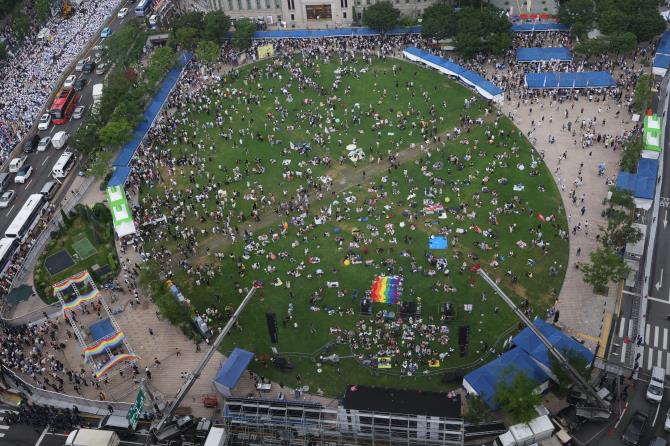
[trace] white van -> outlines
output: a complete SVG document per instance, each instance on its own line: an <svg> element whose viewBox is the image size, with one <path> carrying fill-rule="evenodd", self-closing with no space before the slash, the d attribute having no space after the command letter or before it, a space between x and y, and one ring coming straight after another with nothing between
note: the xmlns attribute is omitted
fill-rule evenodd
<svg viewBox="0 0 670 446"><path fill-rule="evenodd" d="M651 378L646 394L646 399L653 403L659 403L663 400L664 387L665 373L665 369L661 367L656 366L652 368Z"/></svg>
<svg viewBox="0 0 670 446"><path fill-rule="evenodd" d="M72 152L65 151L60 157L57 161L52 170L52 174L55 179L65 178L68 174L73 165L75 164L76 158Z"/></svg>

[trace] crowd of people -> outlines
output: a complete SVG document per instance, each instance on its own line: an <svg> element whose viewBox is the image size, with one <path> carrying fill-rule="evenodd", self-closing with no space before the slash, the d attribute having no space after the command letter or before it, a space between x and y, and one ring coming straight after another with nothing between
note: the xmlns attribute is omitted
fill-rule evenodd
<svg viewBox="0 0 670 446"><path fill-rule="evenodd" d="M43 25L32 24L28 33L24 38L18 39L11 34L11 28L5 28L1 35L6 38L11 50L10 58L0 71L0 81L3 87L0 93L0 165L4 162L13 148L26 136L57 84L63 72L77 57L98 31L100 27L118 5L116 0L95 0L82 4L70 18L63 18L57 13Z"/></svg>
<svg viewBox="0 0 670 446"><path fill-rule="evenodd" d="M485 109L486 121L471 117L466 104L461 111L460 125L442 134L435 129L446 104L434 101L427 86L403 84L416 100L432 104L424 115L410 108L407 118L381 112L375 132L411 129L421 135L420 158L409 172L400 162L406 147L399 138L393 147L365 147L362 176L351 181L364 182L366 173L382 172L380 178L370 183L363 206L354 195L340 193L331 178L316 174L349 162L345 157L306 157L300 165L285 165L283 183L267 191L253 180L288 154L287 141L273 141L273 130L286 124L293 95L286 91L264 91L259 82L283 75L302 92L320 85L312 77L319 65L338 60L342 70L339 83L318 91L323 100L323 113L303 112L298 118L313 128L325 124L354 133L362 116L373 112L350 107L346 121L336 125L328 108L338 96L346 96L347 83L356 82L359 71L377 58L399 57L405 46L416 46L446 57L453 57L415 34L402 36L256 41L245 53L225 46L219 62L206 65L191 61L134 158L126 192L140 198L134 214L140 232L124 242L135 248L144 260L157 260L165 277L172 278L179 267L199 286L232 269L237 276L233 290L243 295L248 272L259 269L270 279L264 285L290 289L292 282L327 277L339 288L336 272L320 269L319 260L306 246L317 238L330 249L360 253L373 240L384 238L389 246L369 265L393 273L430 279L437 291L456 292L448 274L465 272L465 264L479 259L471 257L447 259L423 257L413 249L411 236L398 237L399 228L378 223L388 219L389 209L402 207L401 201L415 202L421 212L409 211L405 223L416 226L426 215L425 203L436 204L433 198L478 184L481 193L467 197L470 207L430 209L483 236L474 247L477 252L498 252L488 267L501 269L513 283L525 276L531 279L537 259L529 259L525 268L516 272L506 267L505 258L513 257L530 245L546 255L571 232L589 231L589 223L576 222L578 210L568 209L568 227L563 227L548 214L549 229L535 228L518 237L517 250L499 253L498 222L506 214L533 211L520 201L498 200L494 190L499 187L524 188L523 184L488 184L490 176L518 165L513 139L498 128L499 113ZM564 62L530 65L517 62L514 50L502 57L482 56L458 63L480 73L504 89L506 102L538 105L532 126L534 130L553 119L564 119L563 131L571 133L575 145L586 155L596 145L617 151L634 131L623 129L619 134L604 132L605 122L596 115L585 117L581 100L630 111L636 80L642 72L638 62L648 51L640 48L632 57L597 57L582 63ZM113 7L111 1L98 1L69 20L66 34L64 25L53 22L51 40L28 39L15 54L15 63L0 74L8 86L0 100L0 146L9 147L30 127L59 74L44 67L68 65ZM334 322L331 334L350 345L357 358L367 366L379 366L379 358L386 358L404 374L416 374L449 357L455 351L445 324L417 317L388 320L380 314L359 321L352 332L343 332ZM70 385L98 385L85 371L68 370L54 354L60 347L57 325L52 321L37 326L2 330L0 357L5 364L33 379L37 386L61 391L66 379ZM586 89L577 91L531 90L524 87L524 73L529 70L550 69L569 71L603 70L614 73L618 87L604 90ZM436 183L440 171L460 171L472 163L447 155L447 143L473 147L471 155L487 158L487 172L473 172L469 182ZM221 86L221 80L240 81L239 64L255 60L258 46L273 43L276 61L243 75L247 89L232 91ZM515 47L572 45L567 33L515 34ZM582 171L562 173L559 168L553 172L561 189L569 188L573 206L585 210L585 195L580 191ZM334 307L321 302L329 286L317 286L304 303L313 311L323 311L335 316L360 312L357 305ZM225 174L217 178L211 173L218 138L229 141L240 156L236 165L217 166ZM363 230L352 241L334 233L319 234L321 224L336 224L356 220ZM249 111L271 97L275 99L263 133L255 131ZM432 178L430 188L414 191L415 198L397 197L401 182L413 183L420 174ZM275 156L253 157L244 145L251 139L277 143ZM340 146L349 142L315 128L310 144ZM486 216L486 225L468 224L479 208L494 203L500 214ZM138 297L133 280L138 271L124 267L125 281ZM225 245L243 241L243 255L225 253ZM291 235L291 250L273 249L272 244ZM214 261L192 263L191 258L204 253L214 255ZM204 112L210 121L200 125L191 115ZM203 316L221 320L222 316L209 307ZM457 247L461 232L445 231ZM230 184L247 184L243 191L228 192ZM246 126L233 131L233 122L248 118ZM342 259L356 264L362 255L349 254ZM485 140L501 151L495 154L486 150ZM550 276L566 266L554 264L549 270ZM409 259L409 266L398 265L397 256ZM537 174L536 166L526 166L529 177ZM148 195L146 190L160 187L162 194ZM479 132L485 136L480 142L468 135ZM392 98L392 92L379 92L380 99ZM176 147L189 147L190 153L183 156ZM395 68L379 76L395 77ZM540 104L549 98L551 111ZM176 244L171 251L161 240ZM533 129L526 135L536 143ZM18 91L25 101L16 101ZM306 260L296 260L302 251ZM302 62L291 58L302 54ZM179 178L189 180L185 188Z"/></svg>

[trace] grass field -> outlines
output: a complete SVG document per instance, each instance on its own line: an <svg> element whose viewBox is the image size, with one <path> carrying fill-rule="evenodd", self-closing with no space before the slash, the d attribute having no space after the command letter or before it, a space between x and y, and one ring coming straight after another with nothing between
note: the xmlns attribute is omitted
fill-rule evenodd
<svg viewBox="0 0 670 446"><path fill-rule="evenodd" d="M163 174L170 182L142 191L152 197L165 196L166 190L196 193L205 183L225 187L229 196L239 193L234 212L248 212L254 202L242 198L261 185L265 194L291 194L306 181L285 179L282 174L298 165L333 179L332 193L326 190L310 202L309 214L278 215L266 210L252 237L233 244L210 244L215 235L198 235L199 242L217 247L217 255L198 262L190 274L173 267L174 281L199 313L217 308L222 315L209 317L213 326L222 324L255 279L264 283L223 346L226 352L239 345L262 358L272 354L265 313L276 313L280 340L274 347L295 366L285 374L263 360L254 362L252 369L291 387L300 382L335 396L352 383L423 389L445 389L441 376L482 363L491 347L518 322L487 285L468 270L479 262L518 302L528 298L531 314L543 316L561 285L567 264L568 242L558 234L567 224L553 179L524 136L506 118L497 116L478 101L466 109L463 102L473 94L440 74L398 61L375 61L365 72L361 61L356 66L358 80L344 75L334 102L310 89L299 90L294 82L286 87L294 102L268 94L287 84L288 73L283 68L267 79L260 74L268 62L243 70L239 79L229 80L212 93L213 104L236 118L221 127L236 133L250 125L261 137L273 133L283 144L273 145L256 137L239 142L219 137L220 128L205 129L201 150L178 143L163 149L194 163ZM373 304L371 317L359 314L361 302L377 275L397 275L403 278L402 300L419 304L420 316L399 316L399 305ZM385 157L388 150L401 152L401 164L396 170L369 160L308 166L310 158L325 155L337 160L353 140L368 156ZM334 83L336 63L318 60L320 76L313 65L301 68L326 89ZM441 135L441 142L433 145L430 157L409 145L421 143L421 117L430 117L425 126ZM160 265L152 265L153 295L166 313L175 309L165 289L155 286ZM191 112L186 127L192 131L214 118L202 110ZM458 330L465 325L471 330L467 355L458 355ZM448 250L429 251L428 237L439 234L449 238ZM456 304L456 320L443 323L438 308L444 302ZM189 212L183 226L209 229L213 223ZM288 142L310 142L311 152L304 156L287 149ZM267 129L273 122L266 113L283 113L284 130ZM222 209L212 197L194 208L209 212ZM257 103L249 107L225 91L241 91ZM318 145L314 133L324 135L323 126L333 126L330 140ZM251 159L249 174L235 178L232 170ZM176 250L185 243L176 237L158 242ZM341 359L336 365L324 362L321 357L336 353ZM390 358L390 368L376 368L379 358ZM384 321L382 311L395 312L395 321ZM439 367L428 367L428 361L441 358ZM252 173L255 163L264 168L263 174ZM248 80L249 69L256 69L257 79ZM392 76L392 63L401 68L397 77ZM283 159L291 159L290 167L283 166ZM463 131L455 137L454 127ZM349 95L341 94L350 85Z"/></svg>

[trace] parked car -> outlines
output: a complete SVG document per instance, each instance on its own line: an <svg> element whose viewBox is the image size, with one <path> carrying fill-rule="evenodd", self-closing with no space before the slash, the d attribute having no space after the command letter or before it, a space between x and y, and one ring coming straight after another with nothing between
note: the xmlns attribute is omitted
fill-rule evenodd
<svg viewBox="0 0 670 446"><path fill-rule="evenodd" d="M85 112L86 106L84 105L79 105L81 106L77 106L74 110L72 116L73 119L81 119L83 116Z"/></svg>
<svg viewBox="0 0 670 446"><path fill-rule="evenodd" d="M101 32L100 37L103 38L107 38L111 36L112 35L112 31L111 28L107 27L105 27Z"/></svg>
<svg viewBox="0 0 670 446"><path fill-rule="evenodd" d="M0 208L7 208L13 201L15 197L15 191L13 190L7 190L0 195Z"/></svg>
<svg viewBox="0 0 670 446"><path fill-rule="evenodd" d="M82 72L86 74L90 74L94 71L96 66L94 61L89 61L85 63L82 69Z"/></svg>
<svg viewBox="0 0 670 446"><path fill-rule="evenodd" d="M634 446L638 445L641 436L645 429L648 419L648 414L639 410L634 413L629 422L622 436L622 440L625 444Z"/></svg>
<svg viewBox="0 0 670 446"><path fill-rule="evenodd" d="M25 163L26 159L27 161L27 156L23 156L21 157L13 158L9 165L9 171L10 173L14 173L18 172Z"/></svg>
<svg viewBox="0 0 670 446"><path fill-rule="evenodd" d="M77 72L81 72L83 69L84 64L89 61L89 58L85 58L78 61L75 67L75 71Z"/></svg>
<svg viewBox="0 0 670 446"><path fill-rule="evenodd" d="M82 77L82 78L76 80L74 84L74 90L76 91L80 91L84 88L87 83L87 79Z"/></svg>
<svg viewBox="0 0 670 446"><path fill-rule="evenodd" d="M67 89L72 88L73 84L74 85L77 78L76 75L72 74L66 78L63 84L63 88Z"/></svg>
<svg viewBox="0 0 670 446"><path fill-rule="evenodd" d="M33 169L32 166L28 165L24 165L16 174L14 181L16 183L22 184L26 182L32 173Z"/></svg>
<svg viewBox="0 0 670 446"><path fill-rule="evenodd" d="M50 136L46 136L40 140L38 144L37 149L38 152L42 152L47 150L51 144L51 138Z"/></svg>
<svg viewBox="0 0 670 446"><path fill-rule="evenodd" d="M128 8L124 7L125 8L121 8L117 14L118 19L119 18L123 18L127 15L128 11Z"/></svg>
<svg viewBox="0 0 670 446"><path fill-rule="evenodd" d="M48 130L49 127L51 122L51 116L49 113L45 113L40 117L38 125L38 130L43 131Z"/></svg>

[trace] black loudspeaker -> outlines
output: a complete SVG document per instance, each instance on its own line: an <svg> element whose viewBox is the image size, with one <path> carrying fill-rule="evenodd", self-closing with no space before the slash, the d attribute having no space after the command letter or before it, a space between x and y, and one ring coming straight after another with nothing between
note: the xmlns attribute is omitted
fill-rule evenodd
<svg viewBox="0 0 670 446"><path fill-rule="evenodd" d="M268 329L269 334L271 342L275 344L278 343L278 331L276 315L275 313L266 313L266 318Z"/></svg>

